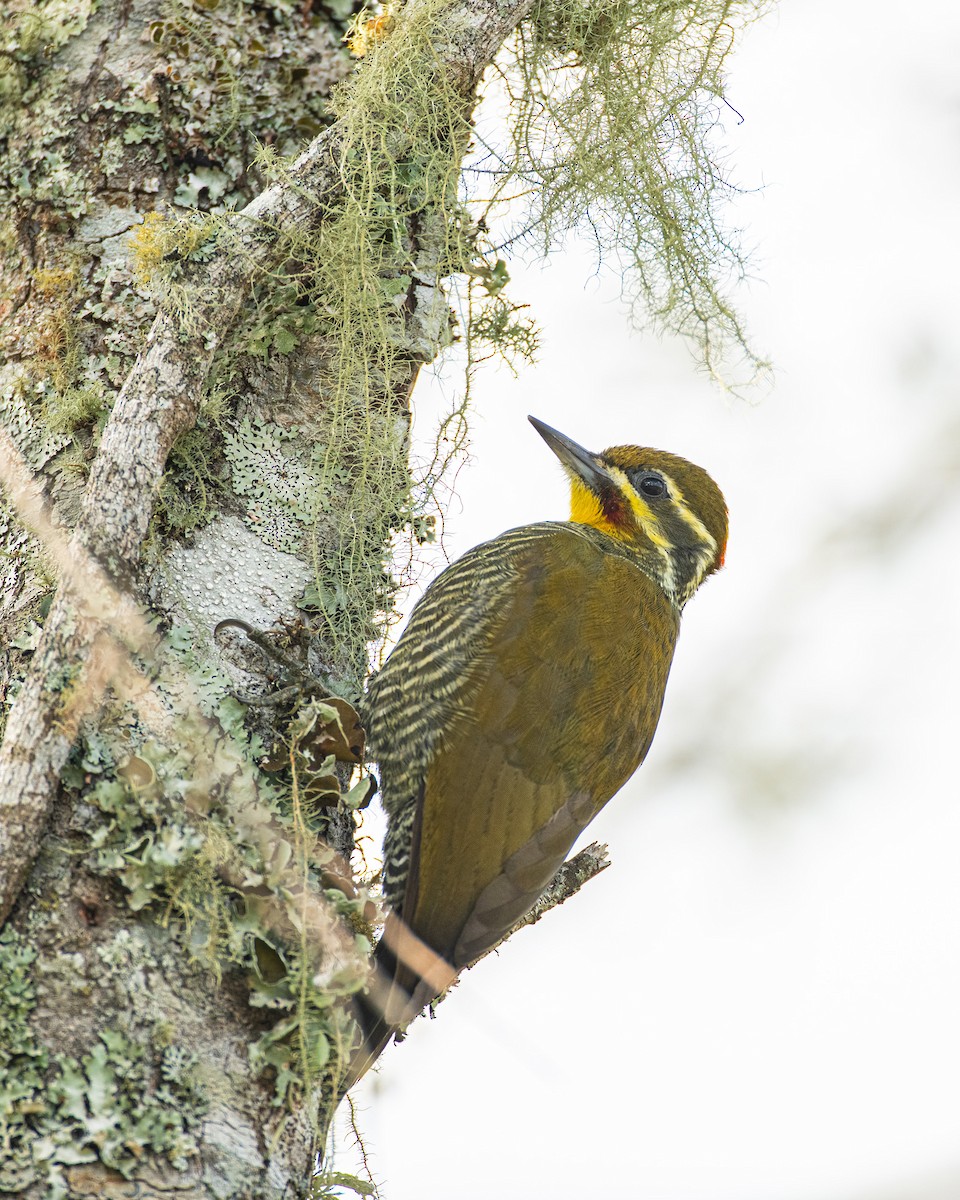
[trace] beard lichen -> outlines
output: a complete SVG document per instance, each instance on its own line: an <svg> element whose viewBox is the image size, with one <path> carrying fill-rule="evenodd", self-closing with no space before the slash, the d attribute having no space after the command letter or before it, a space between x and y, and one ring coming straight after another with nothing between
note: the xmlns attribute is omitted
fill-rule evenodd
<svg viewBox="0 0 960 1200"><path fill-rule="evenodd" d="M508 243L532 246L546 254L576 229L594 242L598 257L621 273L624 295L638 321L690 338L707 370L727 388L747 387L766 370L729 299L730 287L745 276L746 266L737 232L726 228L724 207L736 191L724 170L719 145L724 100L724 68L737 31L770 6L765 0L541 0L496 65L496 89L507 118L484 139L471 167L474 192L485 187L498 232Z"/></svg>

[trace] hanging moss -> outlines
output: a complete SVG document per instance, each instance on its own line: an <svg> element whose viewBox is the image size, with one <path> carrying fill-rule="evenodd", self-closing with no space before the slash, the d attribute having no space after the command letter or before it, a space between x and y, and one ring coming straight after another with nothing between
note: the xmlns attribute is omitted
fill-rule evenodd
<svg viewBox="0 0 960 1200"><path fill-rule="evenodd" d="M745 264L737 234L726 227L724 206L735 190L724 170L718 129L724 104L724 67L738 30L769 7L761 0L541 0L500 63L499 82L509 105L505 134L494 134L476 160L477 190L492 188L491 221L499 216L498 233L546 252L561 245L572 229L593 239L599 257L622 274L624 292L638 321L692 338L707 369L726 386L748 385L767 366L751 346L730 298L731 287L745 275ZM509 217L503 218L503 205L512 199Z"/></svg>

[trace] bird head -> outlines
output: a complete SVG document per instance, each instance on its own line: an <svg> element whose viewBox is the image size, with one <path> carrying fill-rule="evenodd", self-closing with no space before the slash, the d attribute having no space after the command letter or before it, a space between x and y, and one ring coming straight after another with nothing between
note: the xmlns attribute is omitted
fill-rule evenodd
<svg viewBox="0 0 960 1200"><path fill-rule="evenodd" d="M596 455L534 417L528 418L560 460L571 481L571 521L590 525L615 538L636 546L652 568L661 586L681 607L708 574L722 567L728 532L727 508L720 489L703 469L675 454L631 445L614 446Z"/></svg>

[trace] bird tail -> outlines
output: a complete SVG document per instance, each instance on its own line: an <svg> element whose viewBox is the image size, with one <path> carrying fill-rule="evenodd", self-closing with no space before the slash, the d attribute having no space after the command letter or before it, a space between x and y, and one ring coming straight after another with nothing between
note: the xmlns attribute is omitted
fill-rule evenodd
<svg viewBox="0 0 960 1200"><path fill-rule="evenodd" d="M354 996L354 1015L361 1037L360 1047L354 1052L340 1085L340 1091L343 1095L372 1067L395 1034L402 1032L421 1011L455 981L457 973L453 967L415 935L400 917L390 913L373 958L373 971L366 992Z"/></svg>

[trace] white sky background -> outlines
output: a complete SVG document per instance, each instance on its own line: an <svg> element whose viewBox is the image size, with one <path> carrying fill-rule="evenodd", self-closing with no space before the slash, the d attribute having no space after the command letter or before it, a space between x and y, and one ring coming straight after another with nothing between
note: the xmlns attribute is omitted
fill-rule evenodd
<svg viewBox="0 0 960 1200"><path fill-rule="evenodd" d="M782 0L778 10L746 35L731 62L728 97L747 120L728 134L736 181L766 187L736 204L760 282L738 298L756 340L777 365L774 393L756 408L724 399L695 368L682 344L630 333L611 280L591 279L590 259L573 250L541 270L513 268L512 298L530 301L545 336L539 364L514 381L506 370L481 375L476 388L471 464L461 471L443 539L450 557L514 524L567 516L566 484L554 458L524 418L529 411L593 449L631 440L676 451L710 469L732 509L728 565L688 606L658 736L646 765L592 826L588 838L609 841L614 865L577 897L468 975L434 1022L421 1021L356 1093L370 1157L384 1200L593 1200L956 1200L960 1195L960 800L956 769L960 676L960 344L960 248L960 4L934 0L912 9L880 0ZM421 381L416 396L423 437L452 386Z"/></svg>

